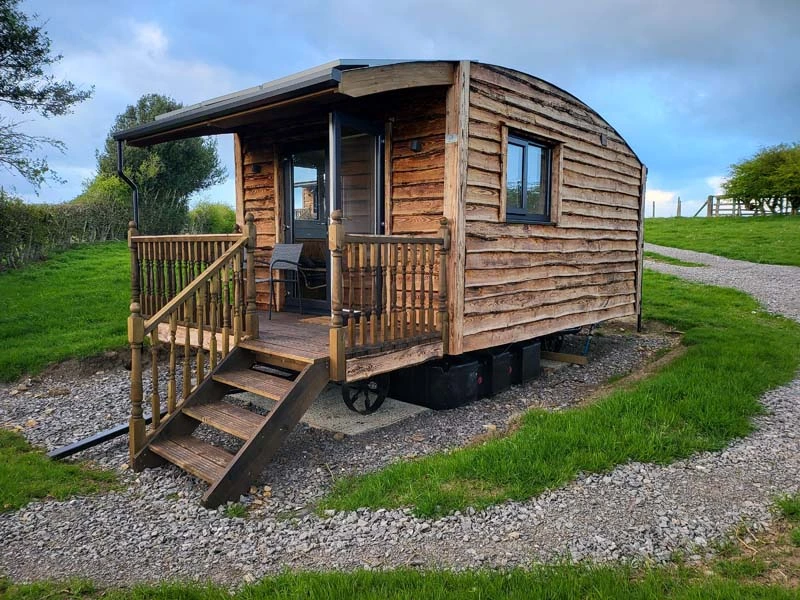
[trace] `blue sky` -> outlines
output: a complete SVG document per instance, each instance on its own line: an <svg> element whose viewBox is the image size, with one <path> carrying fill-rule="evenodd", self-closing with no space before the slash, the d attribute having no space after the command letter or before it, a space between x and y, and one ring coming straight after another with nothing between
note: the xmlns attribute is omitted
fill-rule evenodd
<svg viewBox="0 0 800 600"><path fill-rule="evenodd" d="M1 112L17 120L25 120L27 131L60 139L68 145L66 153L49 152L49 161L66 183L42 188L38 198L24 181L0 170L0 185L31 201L57 202L72 199L95 170L95 150L100 147L116 115L144 93L161 92L187 104L260 83L338 58L468 58L517 68L566 88L598 111L624 136L649 168L648 201L655 201L658 216L673 215L678 195L684 202L684 214L693 212L718 186L730 164L748 156L764 145L800 140L800 0L652 0L560 1L502 0L321 2L309 0L279 1L178 2L138 0L134 2L24 0L22 10L39 14L57 52L65 55L54 72L83 86L95 85L95 95L68 116L47 120ZM233 186L230 180L200 196L233 205ZM219 138L219 152L232 178L232 142L227 136Z"/></svg>

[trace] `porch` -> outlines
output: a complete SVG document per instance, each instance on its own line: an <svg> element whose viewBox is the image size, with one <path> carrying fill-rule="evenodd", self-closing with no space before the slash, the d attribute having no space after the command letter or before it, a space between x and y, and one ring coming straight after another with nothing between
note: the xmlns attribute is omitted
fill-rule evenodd
<svg viewBox="0 0 800 600"><path fill-rule="evenodd" d="M246 214L244 233L219 236L140 236L132 223L129 232L132 301L128 329L131 352L131 400L130 441L131 463L135 469L167 459L212 484L203 501L212 506L235 494L276 450L328 382L355 382L446 354L449 326L447 307L447 261L451 239L447 221L443 219L438 237L345 234L340 211L333 211L329 228L329 259L330 315L310 315L278 310L270 317L256 306L256 229L252 213ZM236 456L192 438L190 434L201 422L245 440ZM236 388L259 394L278 403L266 418L225 403L224 396ZM143 372L145 338L149 343L151 377L146 399ZM144 418L144 403L149 403L153 422L147 427ZM168 356L166 374L159 358L162 347Z"/></svg>

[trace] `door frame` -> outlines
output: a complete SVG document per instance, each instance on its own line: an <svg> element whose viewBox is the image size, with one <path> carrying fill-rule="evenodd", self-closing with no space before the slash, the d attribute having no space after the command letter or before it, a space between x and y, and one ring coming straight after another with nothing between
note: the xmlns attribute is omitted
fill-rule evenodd
<svg viewBox="0 0 800 600"><path fill-rule="evenodd" d="M385 123L361 118L342 111L332 111L329 115L328 188L327 186L329 214L334 210L343 210L340 176L339 177L342 152L341 144L343 127L350 127L364 133L375 137L374 157L375 173L374 191L375 205L375 221L373 225L373 234L383 234L385 230L384 169L385 141Z"/></svg>

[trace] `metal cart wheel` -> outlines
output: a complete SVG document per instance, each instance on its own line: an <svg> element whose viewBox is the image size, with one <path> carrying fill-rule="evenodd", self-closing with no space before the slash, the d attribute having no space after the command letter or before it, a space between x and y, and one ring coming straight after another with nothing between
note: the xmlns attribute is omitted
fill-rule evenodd
<svg viewBox="0 0 800 600"><path fill-rule="evenodd" d="M368 379L348 384L342 384L342 396L345 403L349 409L363 415L368 415L378 410L383 403L389 391L389 374L387 373Z"/></svg>

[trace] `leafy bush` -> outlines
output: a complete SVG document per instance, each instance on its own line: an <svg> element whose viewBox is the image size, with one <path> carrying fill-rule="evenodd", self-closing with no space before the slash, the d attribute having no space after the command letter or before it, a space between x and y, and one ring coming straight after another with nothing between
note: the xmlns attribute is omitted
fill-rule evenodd
<svg viewBox="0 0 800 600"><path fill-rule="evenodd" d="M60 204L27 204L0 189L0 271L18 267L28 262L44 259L55 251L66 249L72 244L77 243L125 239L131 209L129 197L125 196L125 191L109 178L98 178L88 186L85 192L71 202Z"/></svg>
<svg viewBox="0 0 800 600"><path fill-rule="evenodd" d="M203 201L198 203L189 213L188 218L188 231L193 234L212 233L233 233L236 222L236 216L234 210L230 207L224 204Z"/></svg>

